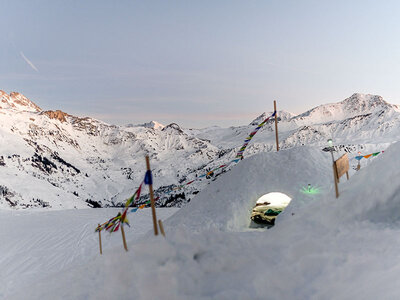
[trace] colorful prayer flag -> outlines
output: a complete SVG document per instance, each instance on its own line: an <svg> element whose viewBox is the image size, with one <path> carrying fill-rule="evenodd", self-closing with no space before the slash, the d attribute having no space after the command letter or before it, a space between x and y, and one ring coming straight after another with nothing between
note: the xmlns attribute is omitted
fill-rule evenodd
<svg viewBox="0 0 400 300"><path fill-rule="evenodd" d="M263 121L263 122L258 125L255 130L251 132L247 138L245 139L244 143L238 152L236 156L236 158L242 158L245 150L250 141L255 135L258 131L271 117L275 116L276 112L275 110L274 113Z"/></svg>
<svg viewBox="0 0 400 300"><path fill-rule="evenodd" d="M153 184L152 179L152 174L150 170L146 171L146 172L144 180L144 183L148 185L152 185Z"/></svg>

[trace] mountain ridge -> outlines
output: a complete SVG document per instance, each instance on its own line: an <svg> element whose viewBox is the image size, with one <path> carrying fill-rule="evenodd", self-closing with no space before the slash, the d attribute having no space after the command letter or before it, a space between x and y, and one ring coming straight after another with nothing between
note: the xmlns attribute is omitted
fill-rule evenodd
<svg viewBox="0 0 400 300"><path fill-rule="evenodd" d="M2 146L0 150L0 175L5 179L1 185L0 208L11 208L44 207L56 209L71 208L81 208L93 205L106 206L120 205L133 193L143 178L145 169L144 156L150 155L155 182L155 192L159 197L158 206L181 206L208 184L209 180L195 180L201 175L233 159L244 140L264 118L272 113L266 112L261 114L248 125L228 128L212 127L201 129L185 129L174 123L164 126L155 121L136 126L123 126L111 125L89 117L77 117L59 110L45 111L20 93L9 95L0 90L0 139ZM364 94L354 94L341 102L318 106L300 115L296 115L286 112L279 112L279 136L281 149L307 145L323 148L328 138L333 138L336 146L351 152L386 147L400 136L400 113L397 106L388 103L380 96ZM274 121L270 120L257 134L246 149L245 158L257 153L275 151ZM182 190L168 194L174 187L192 180L196 181ZM324 116L328 107L332 108L329 117Z"/></svg>

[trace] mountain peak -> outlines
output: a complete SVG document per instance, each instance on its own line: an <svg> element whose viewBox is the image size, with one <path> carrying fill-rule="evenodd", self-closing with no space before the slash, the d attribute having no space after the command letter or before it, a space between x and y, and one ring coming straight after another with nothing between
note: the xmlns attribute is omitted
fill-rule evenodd
<svg viewBox="0 0 400 300"><path fill-rule="evenodd" d="M40 107L23 95L17 92L11 92L9 96L6 92L0 90L0 108L3 109L12 109L22 111L23 111L39 112L43 110Z"/></svg>
<svg viewBox="0 0 400 300"><path fill-rule="evenodd" d="M277 116L279 121L283 120L284 121L289 121L292 117L296 116L295 115L289 112L281 110L282 111L277 111ZM264 121L267 117L272 115L273 112L264 112L250 123L249 125L250 125L254 126L259 124Z"/></svg>
<svg viewBox="0 0 400 300"><path fill-rule="evenodd" d="M384 100L382 96L369 94L354 93L351 97L347 98L340 103L347 105L350 105L354 107L359 107L363 110L370 108L373 108L379 106L390 106L390 104Z"/></svg>
<svg viewBox="0 0 400 300"><path fill-rule="evenodd" d="M183 132L179 125L175 123L172 123L168 125L163 128L162 131L175 132L180 133L178 134L183 134Z"/></svg>
<svg viewBox="0 0 400 300"><path fill-rule="evenodd" d="M369 113L376 111L381 110L387 111L392 110L400 112L400 107L396 105L391 104L384 100L381 96L377 95L367 94L356 93L339 103L342 104L344 109L348 110L349 112L360 113L360 114L368 112Z"/></svg>
<svg viewBox="0 0 400 300"><path fill-rule="evenodd" d="M163 129L165 126L162 124L156 121L149 121L151 122L136 125L130 124L126 125L126 127L141 127L157 129Z"/></svg>
<svg viewBox="0 0 400 300"><path fill-rule="evenodd" d="M398 106L386 102L382 97L378 95L355 93L353 95L340 102L321 105L299 115L294 118L297 121L303 122L307 120L312 122L312 124L342 120L368 114L374 114L383 111L387 112L392 111L400 111Z"/></svg>
<svg viewBox="0 0 400 300"><path fill-rule="evenodd" d="M165 126L162 124L156 121L150 121L150 122L142 124L141 126L148 128L159 129L163 129Z"/></svg>

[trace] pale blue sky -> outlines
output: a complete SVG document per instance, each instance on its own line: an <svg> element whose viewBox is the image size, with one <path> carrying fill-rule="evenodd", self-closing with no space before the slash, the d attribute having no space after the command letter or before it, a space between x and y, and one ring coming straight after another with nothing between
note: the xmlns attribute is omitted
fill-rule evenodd
<svg viewBox="0 0 400 300"><path fill-rule="evenodd" d="M278 100L278 109L299 113L323 103L341 101L355 92L379 94L391 103L400 104L400 1L207 1L81 1L37 1L2 0L1 5L0 89L7 91L20 91L44 109L60 109L72 114L92 116L113 124L140 123L153 120L166 124L175 122L185 127L225 126L246 124L263 112L272 110L272 100Z"/></svg>

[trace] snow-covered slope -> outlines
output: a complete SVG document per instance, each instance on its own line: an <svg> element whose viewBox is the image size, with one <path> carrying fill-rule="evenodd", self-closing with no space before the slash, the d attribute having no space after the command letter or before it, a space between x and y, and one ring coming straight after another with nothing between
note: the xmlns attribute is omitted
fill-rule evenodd
<svg viewBox="0 0 400 300"><path fill-rule="evenodd" d="M61 111L44 111L37 105L19 93L8 94L0 90L0 175L3 179L0 185L0 208L44 207L58 209L98 205L105 206L119 204L132 194L143 179L145 167L144 156L149 154L155 180L155 194L161 198L156 203L160 206L179 206L207 186L209 180L197 180L183 190L168 194L175 186L196 179L209 170L231 161L247 136L270 112L262 114L248 125L228 128L211 127L203 129L184 129L174 123L165 126L153 121L142 125L115 126L87 117L76 117ZM326 140L332 137L337 148L348 151L354 157L358 151L365 153L384 150L400 136L400 111L398 107L387 103L379 96L356 94L340 103L323 105L297 116L287 112L279 111L279 134L281 150L303 145L317 146L321 149L326 146ZM258 153L275 151L275 140L274 125L272 119L254 137L243 155L247 158Z"/></svg>
<svg viewBox="0 0 400 300"><path fill-rule="evenodd" d="M4 179L1 184L0 207L43 207L60 208L87 207L86 201L104 206L124 201L137 187L144 176L145 166L144 155L150 155L157 179L156 186L177 184L184 175L180 174L192 168L197 169L216 156L219 150L208 142L185 134L176 123L163 127L156 124L151 128L114 126L88 117L82 118L70 115L61 111L43 111L22 95L11 93L10 97L2 91L2 106L0 110L0 174Z"/></svg>
<svg viewBox="0 0 400 300"><path fill-rule="evenodd" d="M355 93L350 97L338 103L336 103L321 105L310 110L293 118L298 124L307 125L316 124L348 119L363 115L370 114L394 111L396 112L400 112L400 108L396 105L388 104L381 96Z"/></svg>
<svg viewBox="0 0 400 300"><path fill-rule="evenodd" d="M41 112L42 111L40 107L39 107L23 95L19 93L15 92L10 93L10 95L9 95L3 91L0 90L0 109L7 109L19 111Z"/></svg>
<svg viewBox="0 0 400 300"><path fill-rule="evenodd" d="M0 236L2 243L0 243L0 269L0 300L10 299L16 292L25 291L24 299L35 299L27 292L34 286L41 283L45 278L50 277L59 272L86 264L90 259L99 255L98 240L98 235L94 233L93 227L97 222L108 219L113 215L117 214L118 209L89 209L52 211L36 211L28 210L20 211L0 210ZM135 230L126 230L127 242L136 240L145 234L152 227L151 214L151 209L143 209L134 218L130 218L131 225ZM121 234L115 234L111 235L102 233L102 246L104 254L118 251L115 246L122 245ZM158 218L162 220L174 213L178 208L164 208L157 211ZM52 299L61 299L56 296ZM101 297L97 299L106 299Z"/></svg>

